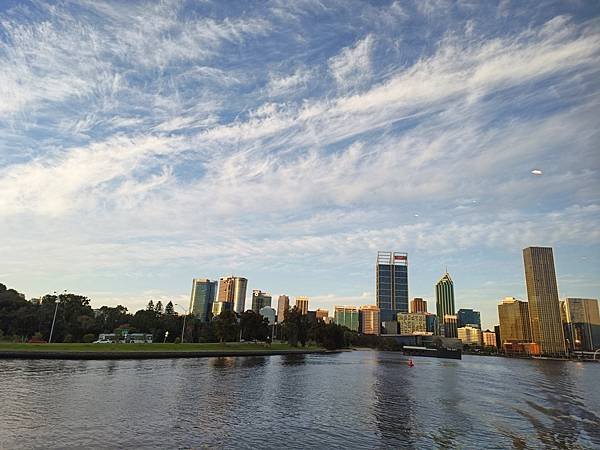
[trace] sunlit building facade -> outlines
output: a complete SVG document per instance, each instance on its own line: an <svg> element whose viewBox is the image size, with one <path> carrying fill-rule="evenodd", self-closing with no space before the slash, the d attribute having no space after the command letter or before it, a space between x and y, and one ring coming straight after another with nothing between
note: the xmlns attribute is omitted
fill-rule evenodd
<svg viewBox="0 0 600 450"><path fill-rule="evenodd" d="M482 336L483 346L486 347L496 347L496 333L490 330L486 330L482 332Z"/></svg>
<svg viewBox="0 0 600 450"><path fill-rule="evenodd" d="M193 279L190 303L189 312L202 322L209 322L212 314L212 306L216 297L218 282L200 278L198 279Z"/></svg>
<svg viewBox="0 0 600 450"><path fill-rule="evenodd" d="M498 312L499 320L500 340L502 347L505 343L514 342L531 342L532 340L529 313L529 306L527 302L519 300L513 297L505 297L498 306Z"/></svg>
<svg viewBox="0 0 600 450"><path fill-rule="evenodd" d="M566 353L564 333L561 321L560 307L552 248L546 247L528 247L523 250L526 283L528 299L532 338L539 346L541 355L562 356Z"/></svg>
<svg viewBox="0 0 600 450"><path fill-rule="evenodd" d="M413 313L423 313L427 312L427 301L426 301L422 298L413 298L410 302L410 312Z"/></svg>
<svg viewBox="0 0 600 450"><path fill-rule="evenodd" d="M296 305L295 303L296 308L300 311L302 315L306 315L308 314L309 302L309 298L304 296L300 296L296 298Z"/></svg>
<svg viewBox="0 0 600 450"><path fill-rule="evenodd" d="M280 324L281 323L285 320L285 314L289 309L290 305L290 301L289 296L285 295L281 295L278 297L277 310L277 320Z"/></svg>
<svg viewBox="0 0 600 450"><path fill-rule="evenodd" d="M228 277L220 277L219 288L217 298L218 302L226 302L231 303L233 311L241 314L245 309L245 305L247 285L248 279L241 277L232 276Z"/></svg>
<svg viewBox="0 0 600 450"><path fill-rule="evenodd" d="M344 326L353 331L359 331L359 312L357 306L335 306L334 313L334 319L335 323L339 325Z"/></svg>
<svg viewBox="0 0 600 450"><path fill-rule="evenodd" d="M222 312L227 311L233 311L232 306L233 308L233 304L230 302L223 302L217 301L212 304L212 312L213 318L221 314Z"/></svg>
<svg viewBox="0 0 600 450"><path fill-rule="evenodd" d="M369 305L365 306L361 306L359 310L360 326L361 331L363 334L380 335L381 331L381 327L380 312L379 308L375 305Z"/></svg>
<svg viewBox="0 0 600 450"><path fill-rule="evenodd" d="M467 326L457 328L457 336L461 341L464 345L469 345L482 346L482 332L479 327Z"/></svg>
<svg viewBox="0 0 600 450"><path fill-rule="evenodd" d="M404 335L419 334L423 334L427 332L426 313L422 312L420 313L398 313L397 318L399 334Z"/></svg>
<svg viewBox="0 0 600 450"><path fill-rule="evenodd" d="M408 313L408 272L407 253L393 252L378 252L376 264L376 301L377 305L380 309L380 316L382 321L396 320L396 314L400 312L404 313Z"/></svg>

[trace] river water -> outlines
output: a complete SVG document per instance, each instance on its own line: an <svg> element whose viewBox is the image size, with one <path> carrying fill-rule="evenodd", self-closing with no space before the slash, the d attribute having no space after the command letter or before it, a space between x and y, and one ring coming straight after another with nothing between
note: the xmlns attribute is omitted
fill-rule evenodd
<svg viewBox="0 0 600 450"><path fill-rule="evenodd" d="M0 449L39 448L317 448L600 448L600 364L465 356L462 361L415 357L415 367L409 368L404 357L396 352L356 351L330 355L300 355L261 357L112 361L0 360Z"/></svg>

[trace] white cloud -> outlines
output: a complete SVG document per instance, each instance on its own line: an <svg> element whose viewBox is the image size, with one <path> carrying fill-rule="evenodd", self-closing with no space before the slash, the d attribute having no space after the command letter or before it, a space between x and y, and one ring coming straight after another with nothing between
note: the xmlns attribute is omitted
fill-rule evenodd
<svg viewBox="0 0 600 450"><path fill-rule="evenodd" d="M375 39L372 35L367 35L366 37L357 42L351 47L344 48L340 53L329 60L329 66L332 74L340 88L344 90L363 86L370 80L372 75L371 66L371 54Z"/></svg>

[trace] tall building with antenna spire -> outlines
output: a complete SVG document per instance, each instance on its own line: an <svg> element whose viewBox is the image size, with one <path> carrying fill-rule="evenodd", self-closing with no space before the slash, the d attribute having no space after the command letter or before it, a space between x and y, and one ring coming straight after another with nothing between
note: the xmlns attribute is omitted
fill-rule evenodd
<svg viewBox="0 0 600 450"><path fill-rule="evenodd" d="M457 319L455 313L455 308L454 289L453 282L447 270L445 273L436 284L436 311L438 318L438 323L440 327L440 334L441 334L447 337L456 337Z"/></svg>

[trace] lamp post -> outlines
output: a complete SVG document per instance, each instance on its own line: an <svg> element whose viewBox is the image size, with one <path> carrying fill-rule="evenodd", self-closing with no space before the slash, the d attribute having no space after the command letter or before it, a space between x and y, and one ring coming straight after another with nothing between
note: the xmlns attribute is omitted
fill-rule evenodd
<svg viewBox="0 0 600 450"><path fill-rule="evenodd" d="M53 332L55 324L59 302L59 296L55 290L54 294L56 298L55 305L55 309L53 317L49 339L48 343L51 343L52 341ZM64 294L66 294L67 290L63 290Z"/></svg>
<svg viewBox="0 0 600 450"><path fill-rule="evenodd" d="M176 307L177 305L180 309L181 308L185 315L184 316L182 331L181 336L181 343L184 343L184 336L186 320L188 313L187 309L186 309L182 306L178 304L175 304Z"/></svg>
<svg viewBox="0 0 600 450"><path fill-rule="evenodd" d="M166 340L168 336L169 332L167 331L165 331L164 337L163 344L166 343Z"/></svg>

